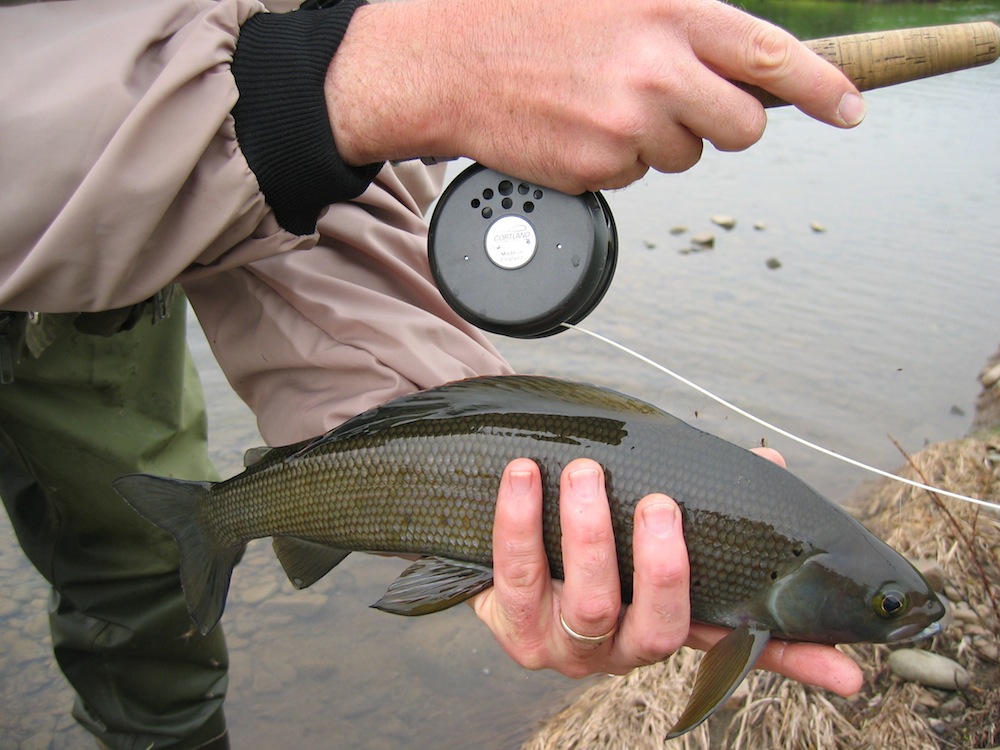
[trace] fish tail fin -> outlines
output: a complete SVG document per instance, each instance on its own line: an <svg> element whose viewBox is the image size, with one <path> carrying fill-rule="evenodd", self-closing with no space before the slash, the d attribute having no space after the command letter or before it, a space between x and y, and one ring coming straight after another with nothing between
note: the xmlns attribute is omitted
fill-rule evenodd
<svg viewBox="0 0 1000 750"><path fill-rule="evenodd" d="M199 506L210 500L212 483L185 480L141 474L130 474L113 481L114 488L130 506L146 519L173 537L178 547L180 577L189 613L203 634L210 632L222 616L233 570L246 545L222 545L213 540L209 532L199 521Z"/></svg>

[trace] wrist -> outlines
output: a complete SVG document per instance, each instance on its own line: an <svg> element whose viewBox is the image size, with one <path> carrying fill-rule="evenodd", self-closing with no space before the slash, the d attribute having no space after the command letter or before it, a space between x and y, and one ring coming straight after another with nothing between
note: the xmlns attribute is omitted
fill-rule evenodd
<svg viewBox="0 0 1000 750"><path fill-rule="evenodd" d="M446 19L450 27L462 22L440 4L404 0L367 6L358 9L327 71L325 91L330 124L339 153L347 164L359 165L372 162L428 156L447 157L460 155L454 119L462 113L457 104L461 97L461 82L453 73L462 63L448 48L448 34L438 26L438 19Z"/></svg>

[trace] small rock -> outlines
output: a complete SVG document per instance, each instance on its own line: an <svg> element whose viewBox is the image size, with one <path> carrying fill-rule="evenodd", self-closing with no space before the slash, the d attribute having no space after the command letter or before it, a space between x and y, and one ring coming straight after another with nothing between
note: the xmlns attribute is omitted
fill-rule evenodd
<svg viewBox="0 0 1000 750"><path fill-rule="evenodd" d="M734 711L738 710L744 706L749 695L750 695L750 690L748 685L744 680L736 689L724 705L725 709Z"/></svg>
<svg viewBox="0 0 1000 750"><path fill-rule="evenodd" d="M714 247L716 236L710 232L704 232L691 237L691 244L699 249L710 249Z"/></svg>
<svg viewBox="0 0 1000 750"><path fill-rule="evenodd" d="M991 387L1000 381L1000 363L997 363L984 369L979 376L979 380L984 388L989 388Z"/></svg>
<svg viewBox="0 0 1000 750"><path fill-rule="evenodd" d="M672 235L677 235L682 234L688 231L688 226L678 225L673 227L668 231Z"/></svg>
<svg viewBox="0 0 1000 750"><path fill-rule="evenodd" d="M929 709L936 709L940 707L940 703L928 690L921 690L915 699L916 703Z"/></svg>
<svg viewBox="0 0 1000 750"><path fill-rule="evenodd" d="M771 270L775 270L780 269L782 265L780 261L775 257L771 257L766 260L766 267Z"/></svg>
<svg viewBox="0 0 1000 750"><path fill-rule="evenodd" d="M753 225L753 229L757 231L764 231L766 228L766 224L762 221L756 221Z"/></svg>
<svg viewBox="0 0 1000 750"><path fill-rule="evenodd" d="M892 673L905 680L922 684L926 686L949 690L963 689L968 687L970 679L969 673L965 668L948 658L928 651L916 649L901 649L891 652L888 662Z"/></svg>
<svg viewBox="0 0 1000 750"><path fill-rule="evenodd" d="M962 622L971 623L978 623L980 620L979 616L967 603L960 601L955 604L953 612L955 619Z"/></svg>
<svg viewBox="0 0 1000 750"><path fill-rule="evenodd" d="M957 695L952 698L941 705L940 712L944 715L954 715L963 712L967 707L965 702L962 697Z"/></svg>
<svg viewBox="0 0 1000 750"><path fill-rule="evenodd" d="M954 416L965 416L964 410L959 406L953 404L950 409L950 414Z"/></svg>
<svg viewBox="0 0 1000 750"><path fill-rule="evenodd" d="M941 592L944 590L946 577L942 567L935 559L918 559L910 561L914 566L922 575L934 591Z"/></svg>
<svg viewBox="0 0 1000 750"><path fill-rule="evenodd" d="M994 662L1000 661L1000 648L994 640L985 637L973 638L973 646L981 658Z"/></svg>
<svg viewBox="0 0 1000 750"><path fill-rule="evenodd" d="M654 241L648 239L644 240L644 244L647 249L655 249L656 245L655 241Z"/></svg>
<svg viewBox="0 0 1000 750"><path fill-rule="evenodd" d="M727 230L733 229L736 225L737 221L733 216L718 214L710 218L711 222Z"/></svg>
<svg viewBox="0 0 1000 750"><path fill-rule="evenodd" d="M946 584L944 589L944 593L949 600L956 603L962 601L963 598L961 594L954 586L950 584Z"/></svg>
<svg viewBox="0 0 1000 750"><path fill-rule="evenodd" d="M823 233L827 231L826 226L819 222L814 221L810 223L810 227L814 233Z"/></svg>

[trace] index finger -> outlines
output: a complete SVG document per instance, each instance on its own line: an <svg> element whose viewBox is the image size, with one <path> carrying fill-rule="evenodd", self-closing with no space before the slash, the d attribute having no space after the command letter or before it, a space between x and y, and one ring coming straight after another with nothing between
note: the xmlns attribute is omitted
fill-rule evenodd
<svg viewBox="0 0 1000 750"><path fill-rule="evenodd" d="M770 23L754 17L724 3L714 2L689 27L691 46L700 59L721 75L731 80L757 86L794 105L816 119L840 127L853 127L864 119L865 103L855 85L836 67L822 58L787 32Z"/></svg>

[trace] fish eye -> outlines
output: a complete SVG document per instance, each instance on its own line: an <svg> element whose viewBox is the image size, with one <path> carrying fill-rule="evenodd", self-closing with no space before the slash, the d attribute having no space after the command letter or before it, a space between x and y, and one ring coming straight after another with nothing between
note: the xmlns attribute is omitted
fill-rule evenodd
<svg viewBox="0 0 1000 750"><path fill-rule="evenodd" d="M873 606L876 613L882 617L893 618L903 614L909 609L909 605L908 598L905 594L893 589L886 588L879 591L875 596L873 600Z"/></svg>

